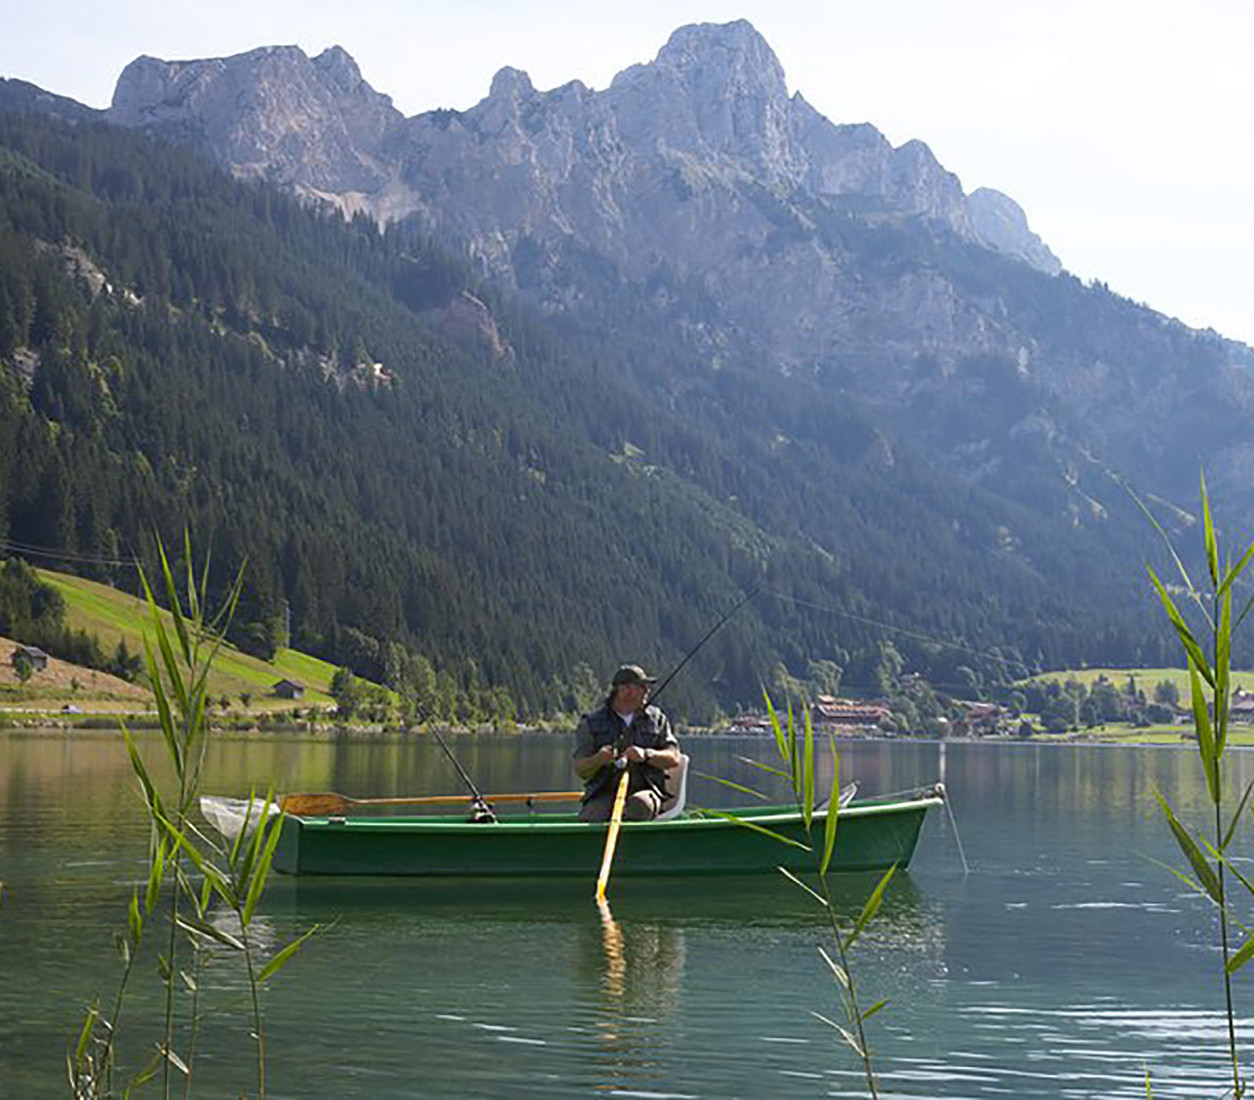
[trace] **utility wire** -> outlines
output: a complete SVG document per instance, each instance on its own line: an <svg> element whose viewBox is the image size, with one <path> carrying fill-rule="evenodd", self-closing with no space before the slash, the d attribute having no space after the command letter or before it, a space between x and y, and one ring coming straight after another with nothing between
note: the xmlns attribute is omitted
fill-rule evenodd
<svg viewBox="0 0 1254 1100"><path fill-rule="evenodd" d="M74 552L34 546L8 539L0 539L0 552L7 552L19 557L35 557L54 562L70 562L76 564L85 564L107 566L139 567L138 558L119 559L87 555ZM246 592L241 592L237 602L241 606L264 610L268 609L257 597ZM229 592L227 588L209 589L206 595L214 599L224 599Z"/></svg>
<svg viewBox="0 0 1254 1100"><path fill-rule="evenodd" d="M33 546L5 539L0 539L0 550L6 550L18 555L39 557L56 561L71 561L83 564L93 564L113 566L133 566L137 563L132 559L109 558L86 555L74 552L57 550Z"/></svg>

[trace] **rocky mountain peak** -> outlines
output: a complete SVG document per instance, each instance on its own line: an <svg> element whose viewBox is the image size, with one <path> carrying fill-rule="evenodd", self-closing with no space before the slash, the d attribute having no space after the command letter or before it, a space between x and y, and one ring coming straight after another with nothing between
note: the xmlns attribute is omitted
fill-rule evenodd
<svg viewBox="0 0 1254 1100"><path fill-rule="evenodd" d="M874 126L834 124L798 95L789 96L781 61L749 21L679 27L651 62L630 66L600 92L575 82L551 91L537 91L526 73L508 65L495 73L488 96L466 112L433 112L407 120L364 80L353 57L335 45L311 59L295 46L266 47L219 60L167 61L143 56L125 68L108 119L201 145L241 175L259 176L385 220L419 214L436 230L467 245L488 271L511 278L515 243L527 237L559 250L567 242L611 258L633 274L644 275L663 256L679 270L721 271L727 259L713 247L721 239L734 254L782 243L781 226L795 223L799 241L809 232L795 211L816 200L844 213L890 221L917 218L1053 273L1058 259L1029 231L1019 207L984 196L971 199L921 141L894 147Z"/></svg>
<svg viewBox="0 0 1254 1100"><path fill-rule="evenodd" d="M748 169L774 182L783 179L795 180L799 173L798 152L793 141L789 100L782 66L764 38L747 22L743 20L724 25L702 24L682 27L675 31L652 63L632 66L615 76L607 95L623 135L635 144L717 159L730 158L734 166Z"/></svg>
<svg viewBox="0 0 1254 1100"><path fill-rule="evenodd" d="M504 66L496 73L491 83L489 97L494 98L520 99L534 94L535 89L527 73L523 71L510 66Z"/></svg>
<svg viewBox="0 0 1254 1100"><path fill-rule="evenodd" d="M787 99L784 70L777 57L767 42L748 21L742 19L728 24L694 24L678 28L659 52L653 64L656 69L667 71L698 95L721 95L773 100Z"/></svg>
<svg viewBox="0 0 1254 1100"><path fill-rule="evenodd" d="M1059 259L1037 234L1031 231L1024 211L1014 200L1002 193L988 188L979 188L968 195L968 207L972 223L981 242L993 250L1016 257L1049 274L1058 274L1063 269Z"/></svg>
<svg viewBox="0 0 1254 1100"><path fill-rule="evenodd" d="M344 93L354 93L359 91L364 82L358 65L348 52L338 45L333 45L314 58L312 64L329 86L335 87Z"/></svg>
<svg viewBox="0 0 1254 1100"><path fill-rule="evenodd" d="M388 96L375 92L363 78L353 57L336 45L312 60L297 46L269 46L221 59L169 61L143 55L121 73L107 117L110 122L152 130L174 140L195 140L241 175L262 176L306 192L325 194L376 189L384 176L376 163L385 133L402 119Z"/></svg>

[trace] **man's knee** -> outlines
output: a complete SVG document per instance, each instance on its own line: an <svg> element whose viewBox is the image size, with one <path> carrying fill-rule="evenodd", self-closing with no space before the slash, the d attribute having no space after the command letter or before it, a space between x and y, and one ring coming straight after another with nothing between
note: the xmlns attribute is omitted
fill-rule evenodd
<svg viewBox="0 0 1254 1100"><path fill-rule="evenodd" d="M581 822L599 822L608 820L611 813L611 802L609 798L601 796L596 796L582 803L580 807L578 817Z"/></svg>
<svg viewBox="0 0 1254 1100"><path fill-rule="evenodd" d="M623 815L624 820L634 821L651 820L657 816L661 807L661 798L655 791L645 790L630 794L624 806ZM579 811L579 821L584 822L604 822L610 819L612 813L613 797L604 795L597 795L582 804Z"/></svg>
<svg viewBox="0 0 1254 1100"><path fill-rule="evenodd" d="M657 816L661 807L661 800L659 795L651 790L643 790L630 795L624 809L624 815L625 819L634 821L651 820Z"/></svg>

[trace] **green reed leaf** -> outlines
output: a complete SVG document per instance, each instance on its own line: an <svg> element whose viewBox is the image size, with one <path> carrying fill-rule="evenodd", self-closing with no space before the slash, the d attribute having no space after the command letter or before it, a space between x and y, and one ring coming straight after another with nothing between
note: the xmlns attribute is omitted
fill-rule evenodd
<svg viewBox="0 0 1254 1100"><path fill-rule="evenodd" d="M81 1066L92 1036L96 1023L100 1015L99 1004L97 1000L93 1000L85 1017L83 1025L75 1047L75 1063Z"/></svg>
<svg viewBox="0 0 1254 1100"><path fill-rule="evenodd" d="M1254 779L1247 786L1236 810L1232 816L1229 826L1224 835L1220 847L1221 852L1226 851L1231 841L1239 820L1242 815L1254 789Z"/></svg>
<svg viewBox="0 0 1254 1100"><path fill-rule="evenodd" d="M1215 679L1203 652L1177 608L1174 601L1152 569L1147 569L1149 574L1164 607L1188 655L1193 660L1202 676L1211 687L1215 688Z"/></svg>
<svg viewBox="0 0 1254 1100"><path fill-rule="evenodd" d="M833 762L833 776L831 790L828 801L823 854L819 871L820 875L826 875L834 850L838 826L840 793L839 780L839 760L836 750L833 735L829 733L829 741Z"/></svg>
<svg viewBox="0 0 1254 1100"><path fill-rule="evenodd" d="M1229 974L1234 974L1254 957L1254 937L1250 937L1226 962L1225 967Z"/></svg>
<svg viewBox="0 0 1254 1100"><path fill-rule="evenodd" d="M1233 586L1247 567L1254 556L1254 543L1251 543L1237 563L1229 568L1217 591L1217 595L1221 595Z"/></svg>
<svg viewBox="0 0 1254 1100"><path fill-rule="evenodd" d="M791 781L790 777L787 772L760 761L757 761L744 756L736 756L735 759L739 761L752 766L768 774L789 782Z"/></svg>
<svg viewBox="0 0 1254 1100"><path fill-rule="evenodd" d="M133 888L132 896L128 910L128 929L130 933L132 943L138 947L142 937L143 927L143 918L140 911L138 888Z"/></svg>
<svg viewBox="0 0 1254 1100"><path fill-rule="evenodd" d="M215 941L241 953L245 950L244 944L236 937L215 926L211 922L203 921L197 918L181 914L176 919L177 925L190 934Z"/></svg>
<svg viewBox="0 0 1254 1100"><path fill-rule="evenodd" d="M880 907L885 890L896 872L898 864L894 863L880 880L865 904L854 927L846 938L843 949L847 952L851 948L866 927L874 917Z"/></svg>
<svg viewBox="0 0 1254 1100"><path fill-rule="evenodd" d="M811 827L814 805L815 773L817 769L817 762L815 758L812 713L811 707L806 706L804 712L804 745L802 757L802 778L803 790L802 809L804 825L808 833Z"/></svg>
<svg viewBox="0 0 1254 1100"><path fill-rule="evenodd" d="M1210 797L1213 803L1218 804L1221 796L1219 778L1218 758L1211 723L1209 706L1196 665L1190 657L1189 662L1192 707L1195 730L1198 736L1199 753L1207 781Z"/></svg>
<svg viewBox="0 0 1254 1100"><path fill-rule="evenodd" d="M802 775L801 766L798 758L799 748L793 705L793 701L790 696L788 700L786 734L788 749L787 765L790 771L795 803L800 804L802 797Z"/></svg>
<svg viewBox="0 0 1254 1100"><path fill-rule="evenodd" d="M163 1064L163 1059L159 1053L154 1055L144 1068L132 1080L130 1085L125 1094L128 1099L132 1092L154 1078Z"/></svg>
<svg viewBox="0 0 1254 1100"><path fill-rule="evenodd" d="M764 687L763 695L772 730L779 754L782 761L788 762L789 758L786 739L783 732L779 716L769 694Z"/></svg>
<svg viewBox="0 0 1254 1100"><path fill-rule="evenodd" d="M176 631L185 663L190 667L194 664L193 655L193 648L171 567L163 544L159 540L158 547L159 557L167 598L168 609Z"/></svg>
<svg viewBox="0 0 1254 1100"><path fill-rule="evenodd" d="M167 852L165 838L158 834L154 840L145 892L144 907L147 914L151 915L155 907L164 879Z"/></svg>
<svg viewBox="0 0 1254 1100"><path fill-rule="evenodd" d="M282 831L284 816L281 814L262 823L269 826L268 835L251 883L244 908L242 918L245 926L251 921L252 915L269 875L273 855Z"/></svg>
<svg viewBox="0 0 1254 1100"><path fill-rule="evenodd" d="M694 769L691 773L695 777L711 781L738 792L765 801L769 801L768 796L756 790L725 778L701 772Z"/></svg>
<svg viewBox="0 0 1254 1100"><path fill-rule="evenodd" d="M888 999L881 999L866 1010L861 1013L861 1018L864 1022L868 1020L891 1003Z"/></svg>
<svg viewBox="0 0 1254 1100"><path fill-rule="evenodd" d="M1181 851L1185 856L1206 893L1217 905L1221 905L1223 894L1216 871L1186 829L1180 822L1169 804L1160 792L1154 792L1157 800Z"/></svg>
<svg viewBox="0 0 1254 1100"><path fill-rule="evenodd" d="M808 852L812 850L809 846L792 838L727 811L706 808L702 808L700 812L702 816L714 817L729 821L775 840Z"/></svg>
<svg viewBox="0 0 1254 1100"><path fill-rule="evenodd" d="M258 983L264 982L280 970L291 958L310 938L321 930L322 925L316 924L290 943L271 959L260 971L258 977Z"/></svg>
<svg viewBox="0 0 1254 1100"><path fill-rule="evenodd" d="M1203 515L1203 527L1204 543L1206 558L1213 586L1217 586L1219 582L1218 550L1210 504L1203 470L1201 477L1201 499Z"/></svg>

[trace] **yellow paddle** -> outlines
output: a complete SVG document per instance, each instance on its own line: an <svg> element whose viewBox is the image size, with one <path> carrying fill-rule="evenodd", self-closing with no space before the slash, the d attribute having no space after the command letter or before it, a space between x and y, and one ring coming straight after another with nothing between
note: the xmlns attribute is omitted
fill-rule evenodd
<svg viewBox="0 0 1254 1100"><path fill-rule="evenodd" d="M602 862L597 882L595 895L598 902L603 902L623 815L629 784L629 769L624 767L620 778L610 819Z"/></svg>
<svg viewBox="0 0 1254 1100"><path fill-rule="evenodd" d="M339 815L353 808L383 805L406 805L419 806L463 803L471 798L467 795L446 795L379 798L354 798L331 792L319 793L291 794L282 796L280 803L283 810L290 815L302 817L317 817ZM511 793L485 796L489 802L550 802L575 800L581 798L582 792L551 792Z"/></svg>

